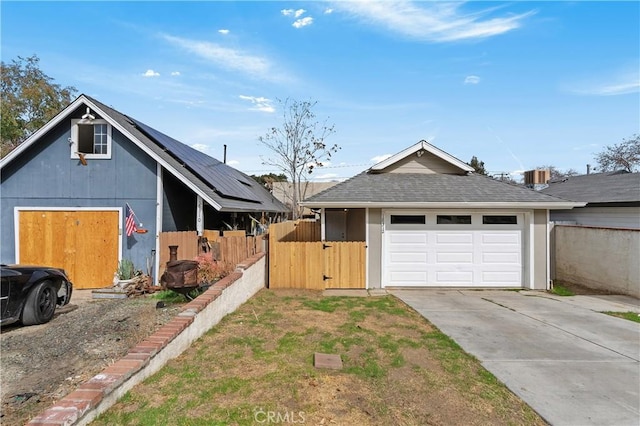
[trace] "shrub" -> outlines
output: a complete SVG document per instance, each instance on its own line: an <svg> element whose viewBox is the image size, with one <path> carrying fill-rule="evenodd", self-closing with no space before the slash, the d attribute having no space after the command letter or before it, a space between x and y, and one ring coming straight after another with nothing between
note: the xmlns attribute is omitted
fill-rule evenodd
<svg viewBox="0 0 640 426"><path fill-rule="evenodd" d="M133 278L136 274L135 267L133 263L130 259L122 259L118 265L117 271L118 279L123 280L128 280Z"/></svg>
<svg viewBox="0 0 640 426"><path fill-rule="evenodd" d="M213 259L213 255L211 252L205 253L196 256L194 260L198 263L198 284L212 283L228 275L233 269L231 266L224 262L220 262Z"/></svg>

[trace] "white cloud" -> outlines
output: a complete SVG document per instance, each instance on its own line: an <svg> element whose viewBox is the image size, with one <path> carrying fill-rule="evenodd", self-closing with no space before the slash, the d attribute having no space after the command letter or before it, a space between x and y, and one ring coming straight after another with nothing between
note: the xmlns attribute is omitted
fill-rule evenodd
<svg viewBox="0 0 640 426"><path fill-rule="evenodd" d="M309 16L302 18L300 17L307 12L305 9L296 9L298 10L290 9L284 9L280 12L285 16L292 16L296 19L292 24L292 26L298 29L313 24L313 18Z"/></svg>
<svg viewBox="0 0 640 426"><path fill-rule="evenodd" d="M275 108L274 108L270 99L262 97L257 97L241 95L238 98L249 101L255 106L250 109L259 111L272 113L275 112Z"/></svg>
<svg viewBox="0 0 640 426"><path fill-rule="evenodd" d="M157 72L151 69L149 69L144 73L141 75L144 77L157 77L161 75Z"/></svg>
<svg viewBox="0 0 640 426"><path fill-rule="evenodd" d="M240 164L240 162L236 160L228 160L226 164L230 166L236 166Z"/></svg>
<svg viewBox="0 0 640 426"><path fill-rule="evenodd" d="M306 17L304 18L298 19L291 25L294 26L296 28L301 28L305 26L310 25L313 23L313 18L311 17Z"/></svg>
<svg viewBox="0 0 640 426"><path fill-rule="evenodd" d="M460 40L486 38L506 33L520 27L524 19L536 13L532 11L519 14L513 14L503 17L487 17L488 14L494 12L496 8L489 8L471 13L466 13L460 10L463 3L446 3L424 2L419 3L407 0L378 2L336 2L335 7L349 14L362 21L408 37L431 42L448 42Z"/></svg>
<svg viewBox="0 0 640 426"><path fill-rule="evenodd" d="M596 85L581 89L574 90L575 93L580 94L587 95L610 96L629 94L640 92L640 81L631 81L627 82L622 82Z"/></svg>
<svg viewBox="0 0 640 426"><path fill-rule="evenodd" d="M311 175L312 180L315 182L329 182L333 181L338 180L338 174L334 173L326 173L324 174L315 176Z"/></svg>
<svg viewBox="0 0 640 426"><path fill-rule="evenodd" d="M330 8L326 8L324 11L324 14L329 14L333 13L334 9Z"/></svg>
<svg viewBox="0 0 640 426"><path fill-rule="evenodd" d="M179 76L182 74L178 71L173 71L172 73L171 71L171 76Z"/></svg>
<svg viewBox="0 0 640 426"><path fill-rule="evenodd" d="M572 87L568 91L582 95L609 96L632 94L640 92L640 72L638 66L637 65L621 70L609 72L602 76L592 77L587 80L578 81L578 83L572 83Z"/></svg>
<svg viewBox="0 0 640 426"><path fill-rule="evenodd" d="M272 66L269 60L265 58L247 53L240 50L228 48L211 42L187 39L168 35L161 36L170 43L190 53L194 54L219 66L230 70L239 71L252 76L267 79L271 77Z"/></svg>
<svg viewBox="0 0 640 426"><path fill-rule="evenodd" d="M375 164L379 163L391 157L393 155L391 154L382 154L384 155L379 155L374 157L370 159L371 162Z"/></svg>
<svg viewBox="0 0 640 426"><path fill-rule="evenodd" d="M229 34L230 30L226 29L220 29L219 28L218 33L225 35Z"/></svg>
<svg viewBox="0 0 640 426"><path fill-rule="evenodd" d="M478 84L480 81L480 77L474 75L470 75L466 77L465 76L464 84Z"/></svg>

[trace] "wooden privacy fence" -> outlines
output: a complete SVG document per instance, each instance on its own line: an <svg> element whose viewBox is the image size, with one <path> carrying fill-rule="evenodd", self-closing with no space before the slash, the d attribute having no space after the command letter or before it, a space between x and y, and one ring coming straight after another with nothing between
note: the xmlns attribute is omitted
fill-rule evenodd
<svg viewBox="0 0 640 426"><path fill-rule="evenodd" d="M320 241L319 223L306 221L286 222L269 225L269 288L297 288L321 290L332 288L365 288L366 242L326 242ZM300 238L295 241L294 237Z"/></svg>
<svg viewBox="0 0 640 426"><path fill-rule="evenodd" d="M228 231L221 236L219 231L208 230L204 230L203 237L206 237L210 246L214 259L224 262L231 265L235 265L259 252L263 252L262 243L263 236L245 236L244 230L236 232ZM160 233L160 252L159 256L160 264L159 276L162 276L169 258L169 246L174 245L178 245L178 259L187 259L192 260L204 251L202 246L200 245L198 236L195 231L179 231L175 232L164 232Z"/></svg>

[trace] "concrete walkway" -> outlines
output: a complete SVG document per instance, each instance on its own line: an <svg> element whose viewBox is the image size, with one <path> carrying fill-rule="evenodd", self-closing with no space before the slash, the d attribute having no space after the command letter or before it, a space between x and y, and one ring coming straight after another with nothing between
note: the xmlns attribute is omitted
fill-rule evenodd
<svg viewBox="0 0 640 426"><path fill-rule="evenodd" d="M560 297L540 292L530 292L454 290L394 290L390 292L412 307L460 345L464 350L478 358L485 367L552 425L640 425L640 324L602 314L601 311L627 311L640 312L640 307L637 299L621 296L582 296Z"/></svg>

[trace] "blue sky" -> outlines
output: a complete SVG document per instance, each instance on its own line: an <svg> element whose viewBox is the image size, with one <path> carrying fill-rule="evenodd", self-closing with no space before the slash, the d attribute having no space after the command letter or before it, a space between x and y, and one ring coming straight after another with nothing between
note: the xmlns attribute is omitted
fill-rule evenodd
<svg viewBox="0 0 640 426"><path fill-rule="evenodd" d="M640 132L640 2L491 2L479 1L451 3L421 1L343 2L265 1L259 2L1 2L1 53L3 61L38 54L41 68L59 84L68 85L221 160L225 143L228 147L228 163L251 175L278 171L261 164L271 154L257 139L282 121L277 99L317 100L316 115L335 124L336 132L328 141L342 147L327 166L313 174L314 179L345 179L423 139L466 162L476 155L490 172L517 172L545 165L586 172L586 164L594 164L594 154Z"/></svg>

